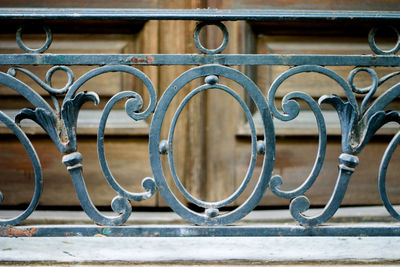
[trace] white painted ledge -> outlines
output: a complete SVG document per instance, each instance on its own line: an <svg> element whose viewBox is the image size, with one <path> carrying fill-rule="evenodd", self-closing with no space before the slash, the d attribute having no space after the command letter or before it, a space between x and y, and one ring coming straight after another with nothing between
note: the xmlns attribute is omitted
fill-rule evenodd
<svg viewBox="0 0 400 267"><path fill-rule="evenodd" d="M57 238L40 237L36 238L0 238L0 264L78 264L169 264L174 263L189 264L239 264L259 264L263 263L286 264L321 264L326 263L349 264L365 263L378 264L400 264L400 237L195 237L173 238L151 237L120 238L108 237L75 237Z"/></svg>

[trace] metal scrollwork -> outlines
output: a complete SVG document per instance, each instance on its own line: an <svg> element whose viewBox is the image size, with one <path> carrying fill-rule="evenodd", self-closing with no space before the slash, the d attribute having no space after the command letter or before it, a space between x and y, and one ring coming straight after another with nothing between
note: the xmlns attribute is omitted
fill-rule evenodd
<svg viewBox="0 0 400 267"><path fill-rule="evenodd" d="M126 105L126 112L133 120L143 120L150 116L154 110L156 103L156 94L152 83L144 73L130 66L116 65L118 66L103 66L90 71L74 82L74 75L70 68L63 66L54 66L46 74L46 83L42 81L30 71L18 67L9 69L8 74L0 73L1 83L18 92L30 101L36 108L23 108L15 117L16 124L25 119L34 121L43 128L53 141L60 152L64 154L63 161L71 175L74 186L81 205L90 218L98 224L111 225L118 225L124 223L129 217L131 213L131 205L128 200L140 201L151 197L155 192L155 182L151 177L143 180L144 193L132 193L125 190L116 182L107 165L104 153L104 130L108 115L116 102L122 98L128 98ZM99 159L104 175L111 186L119 195L112 200L111 208L120 215L114 217L106 217L98 211L90 199L84 181L82 171L82 156L77 150L77 140L76 133L78 116L82 105L88 101L93 101L95 105L100 101L97 94L93 92L83 92L77 93L78 89L86 82L92 78L107 72L125 72L135 76L142 80L149 92L150 98L149 106L142 112L142 99L137 93L129 91L119 93L108 102L103 113L99 127L98 142ZM4 222L8 224L18 223L29 215L37 204L41 189L42 180L40 171L40 164L35 161L36 155L27 144L26 137L19 133L19 128L10 124L3 115L1 118L9 128L13 130L27 149L34 162L35 173L40 183L35 190L35 196L29 208L20 217ZM25 84L14 78L16 71L24 72L50 94L54 104L55 110L50 107L41 96ZM63 88L58 89L51 86L51 80L53 73L58 70L64 71L68 76L68 81ZM57 99L59 95L65 95L61 108Z"/></svg>
<svg viewBox="0 0 400 267"><path fill-rule="evenodd" d="M62 160L66 164L73 180L77 195L84 210L96 223L107 225L118 225L124 223L129 217L131 213L131 206L128 199L139 201L149 198L155 193L155 184L152 178L146 178L143 182L143 186L146 191L145 193L132 193L125 190L118 184L112 175L106 163L103 144L104 140L104 130L108 115L115 103L122 97L126 97L130 98L126 103L126 113L135 120L139 120L147 118L154 110L156 103L156 95L155 90L151 82L145 74L135 68L121 65L116 66L105 66L97 68L80 77L74 84L72 84L64 99L63 106L72 109L76 106L73 104L76 98L83 93L80 93L74 96L78 89L86 82L92 78L105 73L112 72L125 72L135 76L142 80L149 92L150 98L150 102L148 107L143 112L139 112L142 106L142 101L139 95L133 92L122 92L113 97L107 104L102 115L99 127L98 136L98 151L100 162L104 174L111 187L120 195L113 199L112 204L113 210L120 215L112 218L101 215L89 198L83 179L82 172L82 166L79 159L79 154L72 153L74 161L72 165L68 160ZM74 130L76 127L76 120L72 120L75 125ZM77 113L80 109L75 109Z"/></svg>
<svg viewBox="0 0 400 267"><path fill-rule="evenodd" d="M399 74L399 72L392 73L379 80L375 71L369 68L357 68L350 72L347 82L334 72L324 67L312 65L305 65L292 68L280 75L271 86L268 97L269 103L273 116L283 121L291 120L297 117L300 109L298 103L292 99L296 98L301 99L308 104L316 117L319 131L319 150L312 171L304 183L297 188L286 192L279 189L282 183L281 177L277 175L270 180L271 192L280 197L293 198L290 207L291 214L300 224L312 226L324 223L335 214L343 199L349 180L358 163L358 155L378 129L388 122L393 121L400 123L399 113L395 111L384 111L385 107L398 95L399 85L397 84L387 91L368 106L377 89L382 83ZM303 195L312 185L320 171L325 153L326 139L325 123L319 106L326 103L334 107L338 114L341 125L342 145L342 153L339 157L339 171L337 181L332 196L322 212L318 215L310 217L302 214L311 206L309 200ZM274 104L275 93L283 81L295 74L312 72L323 74L333 79L343 88L348 101L346 102L336 95L325 95L319 98L318 104L306 94L301 92L288 93L283 99L282 103L283 115L278 111ZM354 83L354 78L360 71L367 72L373 80L371 86L360 89ZM353 92L359 94L366 94L359 109ZM383 200L386 195L383 188L384 178L380 178L380 190ZM385 156L383 166L387 165L387 158L391 156ZM384 170L380 171L380 177L385 177ZM390 203L385 199L384 202Z"/></svg>
<svg viewBox="0 0 400 267"><path fill-rule="evenodd" d="M0 71L0 84L13 90L29 101L32 107L21 109L13 120L0 110L0 120L18 139L26 151L32 163L35 176L35 186L32 199L27 208L14 218L0 220L0 226L16 225L26 219L38 205L43 185L42 171L39 159L30 141L19 125L21 121L29 119L35 122L45 131L62 155L62 161L70 174L77 196L84 211L96 224L115 226L124 224L132 214L132 202L143 201L155 195L157 189L170 207L187 222L208 226L233 224L252 211L268 191L268 185L273 195L291 200L289 209L293 219L303 226L272 228L280 236L282 228L287 233L313 234L315 229L322 231L320 225L326 223L336 212L342 203L350 180L359 162L358 156L377 131L388 122L400 123L400 112L388 110L388 106L400 96L400 83L395 84L376 98L377 92L381 85L399 75L400 71L395 71L381 78L373 67L399 67L400 34L397 28L391 26L373 27L368 36L368 43L374 55L329 55L221 54L230 42L227 27L220 21L253 19L267 21L274 20L270 14L260 12L255 18L243 11L232 17L232 11L222 14L209 10L195 19L200 21L194 31L194 43L201 53L177 55L173 54L95 54L56 55L45 53L52 43L53 35L49 27L43 26L46 38L42 46L36 49L28 47L22 40L23 27L16 31L16 43L26 53L18 54L0 54L0 65L11 66L6 73ZM216 201L205 201L195 196L185 187L176 170L174 155L174 142L175 130L183 110L196 95L209 90L217 90L228 95L241 107L249 126L251 154L247 171L237 189L224 199ZM100 100L96 92L79 92L83 85L94 77L111 72L126 73L139 80L149 95L149 103L144 107L142 95L130 90L118 92L106 103L101 115L97 136L97 150L100 166L105 179L116 194L110 203L115 216L106 216L98 210L92 201L85 185L82 154L78 150L77 130L79 113L86 102L93 102L96 106ZM106 127L111 111L121 101L125 101L125 112L134 121L151 120L149 139L149 152L152 177L145 177L142 181L142 192L131 192L120 185L108 166L104 145ZM305 104L314 116L318 132L318 148L311 170L300 186L290 190L283 190L284 177L273 175L276 149L275 130L272 118L285 122L294 121L301 113L300 102ZM329 105L337 113L340 123L341 152L338 156L338 171L335 186L327 203L318 215L307 216L311 201L305 196L320 174L325 159L328 139L326 122L322 110L323 105ZM277 91L288 78L305 73L315 73L327 77L339 86L344 93L344 98L331 94L315 99L305 92L295 91L286 94L279 109L275 104ZM148 76L133 65L182 65L195 66L181 74L166 89L161 98L157 101L156 89ZM227 66L291 66L272 82L266 98L256 84L246 74ZM400 215L389 199L386 184L386 175L392 156L400 141L399 131L389 144L381 161L378 177L378 189L383 203L392 217L400 221ZM200 42L200 31L209 25L215 25L223 34L222 42L217 49L208 49ZM204 79L203 83L185 96L177 108L168 126L165 118L171 103L185 86L197 79ZM221 82L221 77L236 83L253 103L261 116L261 134L253 120L253 115L246 100L236 91ZM396 44L389 51L379 48L375 40L378 32L385 27L397 36ZM235 203L250 186L256 167L257 159L263 162L251 195L241 204L232 210L223 212L224 208ZM290 12L274 18L281 20L302 20L309 15L309 19L325 21L328 16L315 13L294 14ZM52 104L19 79L20 74L27 76L49 94ZM50 66L43 80L23 65L46 65ZM96 66L76 80L70 65L85 65ZM53 74L58 71L67 76L67 81L62 88L55 88L52 84ZM329 66L355 66L346 79L330 69ZM355 82L361 73L368 74L372 84L360 89ZM171 186L175 186L188 203L200 208L202 213L188 207L173 192ZM162 162L168 164L173 184L168 184ZM376 17L358 13L359 21L376 21ZM220 228L200 227L201 231L209 233L218 232ZM329 18L347 19L345 15L331 13ZM161 137L162 127L170 129L165 140ZM344 229L325 230L325 234L336 234ZM176 13L169 19L189 19ZM393 228L383 229L380 233L394 233ZM398 20L393 14L388 14L389 21ZM229 231L226 226L219 234L224 235ZM252 233L260 234L259 229L251 228ZM0 191L0 202L6 197ZM0 236L4 233L5 227L0 227ZM366 228L369 232L374 232L376 228Z"/></svg>

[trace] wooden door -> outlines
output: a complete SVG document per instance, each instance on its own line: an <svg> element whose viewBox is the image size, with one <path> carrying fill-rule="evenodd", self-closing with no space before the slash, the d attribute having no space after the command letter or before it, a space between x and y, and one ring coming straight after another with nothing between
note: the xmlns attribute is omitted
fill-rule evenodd
<svg viewBox="0 0 400 267"><path fill-rule="evenodd" d="M194 196L210 201L220 200L233 193L241 182L247 170L250 157L250 137L247 122L238 103L226 94L213 90L199 94L188 103L179 120L174 142L175 160L178 174L183 183ZM154 21L140 22L133 25L122 21L117 24L94 24L88 20L76 24L61 24L53 25L54 40L49 53L200 53L193 43L193 32L197 21ZM273 23L224 22L228 29L230 38L229 43L223 53L320 53L324 54L369 53L366 34L370 30L360 25L342 25L338 27L332 24ZM146 104L149 100L146 91L138 81L126 75L115 74L94 80L83 89L98 92L102 98L99 106L86 105L78 129L79 150L84 156L84 175L90 194L96 205L108 207L115 193L106 182L99 166L96 150L97 117L108 99L114 94L123 90L134 90L142 94ZM113 173L121 184L131 191L141 191L141 180L147 176L152 176L148 154L149 120L136 124L119 113L123 107L122 102L113 113L106 132L106 155ZM85 7L119 8L168 8L279 9L395 10L399 8L399 1L386 1L382 3L362 3L355 1L292 1L221 0L131 1L96 1L85 2ZM305 180L311 170L317 150L316 126L306 109L304 115L292 125L276 121L277 148L274 174L281 174L285 189L295 188ZM0 127L0 189L4 195L3 205L13 207L29 203L33 190L33 178L30 162L21 146L4 127ZM40 206L79 206L69 175L61 161L61 156L47 136L34 123L23 125L29 134L42 162L44 177L44 190ZM396 128L388 127L377 136L360 156L360 163L352 179L343 205L370 205L381 204L377 189L377 172L381 156ZM330 197L336 178L340 144L338 122L328 109L327 115L331 120L328 124L328 150L323 169L313 188L307 193L313 205L324 205ZM307 91L313 98L331 92L340 93L332 84L318 76L311 76L306 79L291 80L280 90L276 100L277 107L285 93L295 90ZM158 99L171 82L192 66L148 66L139 68L148 75L157 89ZM235 67L254 80L266 96L271 83L286 67ZM82 3L75 1L14 1L2 1L1 7L82 7ZM10 113L27 105L11 90L0 88L0 108ZM14 42L17 24L13 27L4 27L0 45L1 53L21 52ZM400 203L400 182L395 168L391 167L387 177L392 203ZM207 47L216 48L221 40L219 30L210 26L202 34L202 40ZM202 81L187 86L171 105L166 117L166 125L170 122L174 112L185 95ZM268 190L260 205L266 207L286 206L290 201L274 197ZM165 207L166 203L159 194L133 206ZM239 205L249 195L261 168L258 160L248 191L232 205ZM27 44L37 45L43 37L37 28L33 34L24 36ZM249 98L233 80L221 79L223 83L231 87L244 99ZM18 78L45 94L30 78L19 72ZM39 77L43 79L49 67L34 67L30 69ZM53 78L54 85L64 85L67 78L57 72ZM74 67L74 76L78 77L93 67ZM350 68L333 68L346 79ZM260 127L260 118L257 110L252 110L256 127ZM399 162L400 155L394 155L392 162ZM169 133L166 126L161 134L165 137ZM383 75L387 70L381 69L378 75ZM166 177L173 188L171 177ZM166 160L163 167L168 168Z"/></svg>
<svg viewBox="0 0 400 267"><path fill-rule="evenodd" d="M126 53L151 54L166 53L175 54L194 53L193 32L196 22L178 21L139 21L134 23L125 21L109 22L80 21L76 22L55 22L49 21L45 23L52 29L53 42L47 53L109 53L113 54ZM83 154L84 178L93 202L99 207L109 208L111 201L116 194L107 183L101 171L97 154L96 137L100 115L104 106L113 95L124 90L133 90L142 95L146 106L149 101L149 96L140 81L126 74L114 73L100 76L85 84L82 90L97 92L100 96L100 103L97 107L86 103L80 115L78 125L78 150ZM106 130L105 147L106 155L111 171L121 185L131 192L143 192L141 185L143 178L152 176L148 151L148 139L150 120L134 123L123 111L124 103L120 102L111 113ZM69 207L74 208L80 206L69 174L61 161L62 156L45 133L34 122L22 121L22 127L28 134L42 162L44 181L44 190L39 204L44 208ZM0 189L4 197L1 207L15 207L27 205L32 197L34 184L33 170L29 159L20 143L4 125L0 125ZM161 1L157 0L147 1L91 1L83 5L78 1L1 1L0 7L59 7L116 8L182 8L195 9L204 7L202 1ZM177 130L177 155L186 159L177 161L177 170L192 178L193 169L201 169L200 165L188 164L202 151L194 149L188 150L189 144L199 148L197 135L188 134L202 132L194 129L201 127L197 120L190 119L186 113L182 116L183 126ZM144 66L139 68L150 78L157 91L158 99L169 84L189 67L175 66L156 67ZM0 109L12 116L21 108L28 107L29 103L25 101L12 90L3 86L0 89ZM2 36L0 42L0 53L23 53L15 41L15 33L20 24L14 23L2 28ZM28 46L36 47L40 45L44 37L43 28L39 25L25 25L23 39ZM24 73L17 71L17 78L33 88L51 103L50 99L41 87ZM134 206L154 207L166 205L158 194L148 200L134 204ZM65 73L55 72L52 78L52 86L63 87L67 80ZM29 70L42 80L51 66L28 66ZM76 79L96 66L71 66ZM189 112L201 117L197 111L202 108L201 103L190 103ZM179 101L171 104L171 110L176 109ZM6 72L10 66L3 66L0 70ZM185 184L189 185L189 180L184 180ZM188 124L194 125L189 130Z"/></svg>
<svg viewBox="0 0 400 267"><path fill-rule="evenodd" d="M370 26L359 24L352 25L329 22L320 24L310 23L290 23L224 22L229 29L230 41L225 53L295 54L372 54L368 44L368 33ZM221 199L232 193L242 181L248 167L250 156L250 133L248 124L239 106L225 94L206 94L207 112L206 131L207 149L206 166L207 198L211 200ZM312 169L317 153L318 146L317 125L304 103L303 111L295 121L288 123L274 119L277 142L274 174L282 175L283 183L282 189L287 190L295 189L305 181ZM378 133L359 156L360 163L352 177L342 205L381 205L377 184L378 169L383 154L392 137L398 130L398 125L392 123ZM228 0L218 1L209 0L207 5L211 8L226 9L296 9L337 10L399 10L399 1L372 2L346 1L284 1L280 0L270 1L232 1ZM325 205L331 196L337 177L338 157L341 153L340 144L340 124L334 111L329 109L324 111L328 129L328 141L326 157L322 170L314 185L307 193L312 205ZM316 74L305 74L287 80L279 89L275 100L276 106L280 107L282 97L290 92L297 91L306 92L316 99L324 94L344 95L337 86L328 79ZM271 83L289 67L279 66L239 67L237 68L253 79L266 96ZM400 182L396 166L400 161L400 153L395 153L388 171L387 181L391 200L395 203L400 203ZM287 206L290 200L279 198L267 191L259 206ZM330 68L346 79L353 67L333 67ZM368 86L371 82L368 76L360 75L357 82L360 87ZM398 69L391 68L376 68L379 78ZM396 41L389 37L383 37L381 45L392 47ZM255 110L253 117L257 127L261 130L260 114ZM400 81L398 77L380 90L377 95ZM235 204L241 204L249 195L252 190L248 190ZM207 38L211 46L215 42L214 33L210 32ZM261 162L259 162L254 175L257 179L261 166ZM397 110L400 104L395 102L392 108ZM244 98L247 96L238 88Z"/></svg>

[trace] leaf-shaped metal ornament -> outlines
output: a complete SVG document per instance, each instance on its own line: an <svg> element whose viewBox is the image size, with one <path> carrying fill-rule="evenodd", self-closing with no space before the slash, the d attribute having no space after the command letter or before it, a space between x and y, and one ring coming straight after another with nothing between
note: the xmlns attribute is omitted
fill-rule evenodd
<svg viewBox="0 0 400 267"><path fill-rule="evenodd" d="M29 119L35 122L42 127L44 131L49 135L51 139L55 144L58 149L61 153L66 153L66 144L60 139L60 135L62 131L62 128L54 112L53 112L39 107L35 109L27 108L22 109L15 117L15 121L18 125L21 121L25 119Z"/></svg>
<svg viewBox="0 0 400 267"><path fill-rule="evenodd" d="M89 101L93 101L96 106L99 102L99 96L94 92L81 92L75 96L75 97L64 102L61 111L61 118L64 124L66 133L68 140L68 144L66 149L66 153L70 153L77 150L76 133L77 123L79 112L83 104Z"/></svg>
<svg viewBox="0 0 400 267"><path fill-rule="evenodd" d="M327 103L334 107L339 117L341 128L341 133L342 137L341 141L342 151L344 153L351 153L352 151L351 140L352 142L352 136L355 131L354 126L356 123L358 115L357 112L349 102L344 102L339 96L333 95L323 95L319 100L319 104Z"/></svg>

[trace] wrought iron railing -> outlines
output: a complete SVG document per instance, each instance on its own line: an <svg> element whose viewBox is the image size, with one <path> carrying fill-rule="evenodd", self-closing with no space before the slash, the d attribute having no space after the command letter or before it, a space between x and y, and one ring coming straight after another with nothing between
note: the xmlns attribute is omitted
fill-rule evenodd
<svg viewBox="0 0 400 267"><path fill-rule="evenodd" d="M44 21L60 20L67 21L84 19L101 20L193 20L201 21L194 30L194 41L201 54L54 54L45 53L52 43L51 28L45 26L46 38L43 46L32 50L21 41L21 27L16 34L16 41L25 54L0 54L0 65L13 65L6 73L0 72L0 84L12 89L28 100L35 108L24 108L13 119L0 111L0 120L15 134L26 150L34 167L35 181L34 196L26 210L14 218L0 220L0 236L22 235L39 236L87 235L101 234L118 236L153 235L169 236L306 235L400 235L400 227L397 223L371 226L344 225L336 226L323 225L335 214L342 202L350 178L359 162L357 155L361 152L375 133L385 124L392 121L400 123L400 117L398 111L386 111L386 107L400 95L400 84L395 85L374 100L373 96L379 86L400 73L396 71L380 78L372 67L399 67L400 36L397 27L400 20L400 12L265 11L184 10L21 9L0 9L0 21ZM249 123L251 138L251 153L250 166L241 184L233 194L221 201L207 202L194 197L181 182L175 169L172 142L177 121L184 107L196 94L209 89L221 90L231 95L242 107ZM228 42L228 32L223 22L232 20L255 21L290 21L362 23L370 25L371 29L368 37L371 55L234 54L221 54ZM115 217L104 216L92 203L84 184L82 157L78 150L77 119L82 105L87 102L98 103L100 97L94 92L77 92L80 87L95 76L110 72L123 72L134 76L142 82L150 97L149 105L144 109L141 95L132 91L124 91L116 94L108 102L103 111L98 129L97 147L101 168L108 183L117 195L112 202L112 209L117 213ZM31 142L18 124L23 120L32 120L43 128L63 156L62 160L69 172L82 208L97 225L89 226L60 225L34 226L15 226L24 221L36 208L40 199L43 181L40 161ZM135 121L148 119L152 115L149 139L149 153L153 178L145 178L142 183L144 192L129 192L116 182L108 166L104 152L104 136L108 115L117 102L126 98L125 112ZM299 99L308 105L315 117L319 133L318 154L311 173L304 183L294 190L287 191L281 190L282 178L272 174L275 157L275 129L273 118L283 121L292 121L300 112ZM329 201L319 215L305 216L311 202L303 195L311 188L318 175L324 160L327 142L326 124L320 105L324 103L330 105L337 111L341 127L341 152L336 185ZM187 222L201 226L180 225L176 226L123 226L133 210L130 201L137 202L153 197L158 190L170 207ZM230 226L251 212L257 206L267 189L278 197L291 199L290 212L297 225L261 226ZM275 94L282 83L292 75L310 72L322 74L338 84L346 96L323 95L317 101L304 92L292 92L283 97L281 111L275 105ZM197 65L176 78L158 99L152 82L145 73L138 69L137 65ZM243 73L231 67L239 65L292 66L273 81L266 98L256 84ZM386 191L385 179L386 171L392 155L400 140L398 132L388 146L379 168L378 187L382 202L393 218L400 221L400 214L389 201ZM160 133L167 108L178 92L187 84L196 78L204 78L204 84L191 91L180 104L173 118L167 140L162 140ZM229 79L242 86L261 115L263 138L257 141L257 135L251 111L246 102L233 90L219 81L220 76ZM225 207L240 197L252 176L257 155L263 155L262 169L254 190L245 202L231 211L220 212L221 208ZM199 39L199 32L205 25L216 25L223 32L223 41L220 47L213 49L204 48ZM167 183L162 165L162 157L167 157L173 180L180 192L188 201L204 210L200 212L190 209L175 196ZM375 34L381 27L389 27L397 36L398 40L392 50L384 51L375 44ZM15 78L16 72L23 72L48 92L54 105L54 109L42 97L26 84ZM51 65L44 82L22 66L27 65ZM51 79L54 71L64 71L68 76L68 81L64 88L56 89L51 86ZM370 74L373 83L367 88L356 88L354 78L360 71ZM75 80L70 65L94 65L93 69ZM331 70L329 66L354 66L347 80ZM356 95L366 95L359 106ZM57 100L63 96L61 105Z"/></svg>

